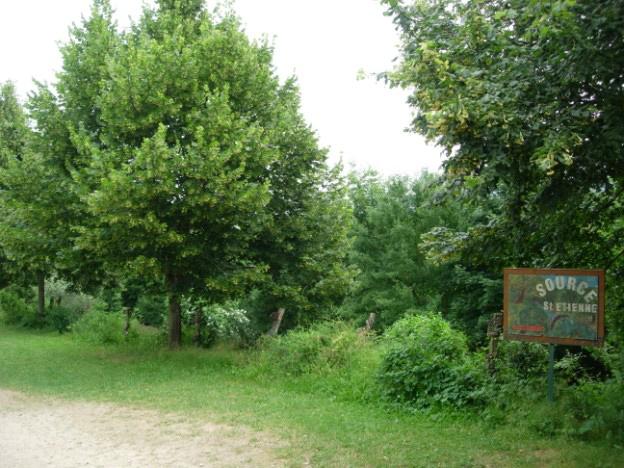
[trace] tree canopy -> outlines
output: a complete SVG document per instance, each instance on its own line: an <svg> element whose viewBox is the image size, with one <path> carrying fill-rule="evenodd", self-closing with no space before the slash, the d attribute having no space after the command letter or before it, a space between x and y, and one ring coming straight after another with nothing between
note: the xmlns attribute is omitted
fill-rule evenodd
<svg viewBox="0 0 624 468"><path fill-rule="evenodd" d="M383 76L393 85L410 89L409 103L415 110L412 128L443 147L446 152L445 171L450 194L483 209L484 216L466 231L434 230L426 240L439 260L454 251L456 260L472 270L477 264L493 278L505 266L568 267L606 268L617 277L622 268L624 169L624 122L621 108L624 101L624 5L619 0L538 2L489 0L474 2L451 0L425 2L383 0L402 37L401 61L397 68Z"/></svg>
<svg viewBox="0 0 624 468"><path fill-rule="evenodd" d="M392 84L411 89L410 103L416 110L413 128L447 149L446 174L484 197L498 197L502 202L498 220L490 231L508 253L508 261L514 264L609 265L623 234L621 229L604 236L603 230L619 216L611 207L621 203L624 163L624 121L620 109L624 98L623 51L624 9L620 1L558 1L550 2L498 1L463 2L456 0L429 2L409 2L385 0L388 10L402 34L402 60L398 69L386 75ZM513 232L508 242L500 232Z"/></svg>
<svg viewBox="0 0 624 468"><path fill-rule="evenodd" d="M285 242L310 237L311 226L303 227L306 217L317 215L324 195L332 196L325 183L331 179L325 168L325 151L319 149L314 135L299 113L298 89L293 79L280 84L271 64L272 50L267 43L249 41L233 14L211 14L197 1L161 1L153 8L145 8L141 19L125 32L118 32L107 1L95 1L91 16L71 30L71 39L62 49L64 64L55 93L42 86L30 105L40 133L52 141L46 151L69 176L82 203L82 215L72 229L79 234L75 242L80 251L104 263L109 269L162 277L170 300L170 343L177 346L180 340L180 295L193 289L223 296L240 289L240 285L263 280L269 268L277 268L266 252L276 243L286 248Z"/></svg>

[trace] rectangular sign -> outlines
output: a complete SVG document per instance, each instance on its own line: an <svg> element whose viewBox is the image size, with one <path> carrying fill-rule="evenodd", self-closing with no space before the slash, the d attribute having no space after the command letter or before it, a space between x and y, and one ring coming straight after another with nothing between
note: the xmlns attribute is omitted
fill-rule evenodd
<svg viewBox="0 0 624 468"><path fill-rule="evenodd" d="M604 270L554 269L513 269L509 268L504 270L504 306L503 331L505 339L569 345L586 345L601 346L604 339Z"/></svg>

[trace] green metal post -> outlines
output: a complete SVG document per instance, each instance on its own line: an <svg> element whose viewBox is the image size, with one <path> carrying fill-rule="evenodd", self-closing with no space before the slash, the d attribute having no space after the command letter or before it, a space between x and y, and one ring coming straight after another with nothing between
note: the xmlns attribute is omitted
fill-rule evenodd
<svg viewBox="0 0 624 468"><path fill-rule="evenodd" d="M555 399L554 382L554 363L555 349L555 345L549 343L549 358L547 376L547 393L548 401L552 403Z"/></svg>

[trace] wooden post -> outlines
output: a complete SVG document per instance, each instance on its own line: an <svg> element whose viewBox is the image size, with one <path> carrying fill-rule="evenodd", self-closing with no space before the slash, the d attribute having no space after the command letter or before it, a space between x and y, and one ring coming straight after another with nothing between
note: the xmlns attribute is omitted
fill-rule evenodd
<svg viewBox="0 0 624 468"><path fill-rule="evenodd" d="M124 329L124 336L127 338L129 334L130 324L132 313L133 311L131 307L126 307L125 310L126 314L126 319Z"/></svg>
<svg viewBox="0 0 624 468"><path fill-rule="evenodd" d="M376 314L374 313L370 313L368 318L366 321L365 326L360 329L359 332L362 336L370 332L373 328L376 318Z"/></svg>
<svg viewBox="0 0 624 468"><path fill-rule="evenodd" d="M195 327L195 333L193 339L196 346L201 346L202 341L202 337L203 311L199 305L196 310L194 315Z"/></svg>
<svg viewBox="0 0 624 468"><path fill-rule="evenodd" d="M490 347L489 352L486 357L488 370L491 376L495 376L497 371L496 367L497 347L498 340L502 331L503 319L503 313L493 313L489 321L488 326L487 335L490 339Z"/></svg>
<svg viewBox="0 0 624 468"><path fill-rule="evenodd" d="M38 291L38 299L37 318L40 324L43 324L44 320L45 312L45 273L42 271L37 273Z"/></svg>
<svg viewBox="0 0 624 468"><path fill-rule="evenodd" d="M278 310L272 314L272 318L273 320L272 325L270 329L267 334L269 336L276 336L278 333L285 312L285 308L278 308Z"/></svg>
<svg viewBox="0 0 624 468"><path fill-rule="evenodd" d="M547 397L549 402L552 403L555 401L554 374L555 348L555 344L548 344L549 353L549 357L547 375Z"/></svg>

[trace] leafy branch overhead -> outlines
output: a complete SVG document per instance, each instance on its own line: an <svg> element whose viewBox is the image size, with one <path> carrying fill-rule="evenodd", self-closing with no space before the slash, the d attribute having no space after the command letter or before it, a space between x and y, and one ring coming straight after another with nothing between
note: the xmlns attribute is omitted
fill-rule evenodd
<svg viewBox="0 0 624 468"><path fill-rule="evenodd" d="M624 235L621 229L604 236L600 233L622 216L610 207L621 203L624 178L624 115L621 111L624 100L624 6L618 0L590 1L561 0L549 2L511 0L410 2L385 0L388 15L392 17L402 36L401 62L396 69L384 75L390 84L410 89L409 103L416 111L411 127L446 149L445 171L448 178L457 180L474 194L486 200L498 199L503 203L487 223L508 234L494 239L506 253L508 264L609 265ZM599 210L596 198L605 199L606 206Z"/></svg>

